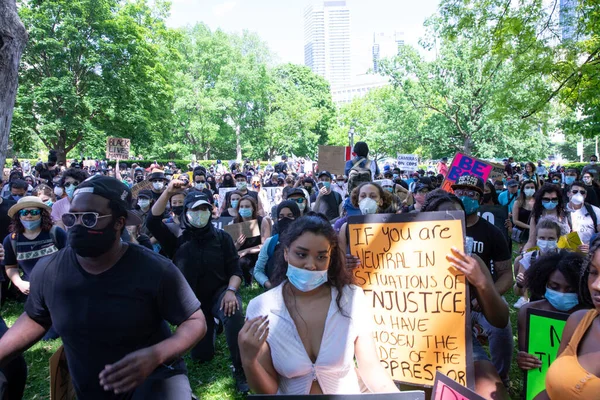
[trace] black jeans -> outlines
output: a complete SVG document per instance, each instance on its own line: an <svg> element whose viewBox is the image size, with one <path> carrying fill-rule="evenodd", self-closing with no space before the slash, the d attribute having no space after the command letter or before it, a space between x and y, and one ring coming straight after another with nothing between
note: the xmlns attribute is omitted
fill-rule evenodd
<svg viewBox="0 0 600 400"><path fill-rule="evenodd" d="M215 323L214 318L216 318L223 324L227 343L230 353L232 363L236 371L241 371L242 369L238 343L238 335L244 324L244 315L242 307L242 300L239 292L236 296L239 305L239 309L233 315L228 317L224 315L224 310L220 310L220 306L224 296L228 291L224 288L215 295L210 304L202 303L202 310L205 316L207 325L207 332L203 339L192 349L191 354L192 359L202 362L207 362L213 359L215 352Z"/></svg>
<svg viewBox="0 0 600 400"><path fill-rule="evenodd" d="M27 376L27 365L22 355L19 356L13 360L4 367L0 369L0 399L21 399L23 396L25 384ZM9 330L4 321L0 316L0 337L1 337Z"/></svg>

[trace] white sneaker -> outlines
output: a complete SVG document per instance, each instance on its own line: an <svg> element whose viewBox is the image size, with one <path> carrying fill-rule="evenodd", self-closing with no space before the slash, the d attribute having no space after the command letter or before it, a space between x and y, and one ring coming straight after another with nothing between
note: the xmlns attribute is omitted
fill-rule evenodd
<svg viewBox="0 0 600 400"><path fill-rule="evenodd" d="M524 305L528 303L529 301L529 300L523 297L520 297L517 302L513 305L514 308L519 309Z"/></svg>

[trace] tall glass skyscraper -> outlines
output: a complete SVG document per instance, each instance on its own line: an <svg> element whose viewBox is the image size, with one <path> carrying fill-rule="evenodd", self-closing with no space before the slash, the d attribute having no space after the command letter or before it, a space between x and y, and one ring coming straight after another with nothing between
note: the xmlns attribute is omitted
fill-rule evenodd
<svg viewBox="0 0 600 400"><path fill-rule="evenodd" d="M577 12L578 0L560 0L559 21L561 32L562 40L577 40Z"/></svg>
<svg viewBox="0 0 600 400"><path fill-rule="evenodd" d="M332 87L348 85L351 81L351 56L350 33L350 12L345 0L334 0L330 1L322 1L306 8L304 16L305 34L304 50L305 54L305 65L309 66L313 71L327 79Z"/></svg>

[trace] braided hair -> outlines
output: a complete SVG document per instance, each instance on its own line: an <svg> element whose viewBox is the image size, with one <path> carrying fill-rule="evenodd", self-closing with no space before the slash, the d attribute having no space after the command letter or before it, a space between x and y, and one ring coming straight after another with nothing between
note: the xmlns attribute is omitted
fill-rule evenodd
<svg viewBox="0 0 600 400"><path fill-rule="evenodd" d="M431 211L436 211L443 203L450 202L454 203L460 206L464 212L464 206L459 198L455 195L439 188L428 193L426 197L425 201L421 209L422 212Z"/></svg>
<svg viewBox="0 0 600 400"><path fill-rule="evenodd" d="M594 308L594 306L589 289L588 282L589 284L590 265L596 253L600 247L600 237L597 237L590 245L589 251L583 262L580 272L579 283L579 291L582 302L585 306L590 308Z"/></svg>

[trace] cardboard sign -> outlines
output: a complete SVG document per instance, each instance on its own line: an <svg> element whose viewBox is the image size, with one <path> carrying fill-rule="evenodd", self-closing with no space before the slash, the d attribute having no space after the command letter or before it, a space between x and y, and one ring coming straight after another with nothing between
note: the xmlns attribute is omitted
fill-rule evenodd
<svg viewBox="0 0 600 400"><path fill-rule="evenodd" d="M503 165L492 163L489 164L493 167L492 171L488 177L488 180L490 180L494 182L498 180L502 180L504 178L504 174L505 170Z"/></svg>
<svg viewBox="0 0 600 400"><path fill-rule="evenodd" d="M425 393L422 391L404 391L397 393L375 394L360 394L330 395L332 394L324 395L252 395L246 396L250 399L259 400L425 400Z"/></svg>
<svg viewBox="0 0 600 400"><path fill-rule="evenodd" d="M508 232L508 230L505 225L505 222L508 218L508 212L507 207L496 205L492 206L488 205L481 205L478 211L478 215L482 218L486 220L501 230L508 244L510 239Z"/></svg>
<svg viewBox="0 0 600 400"><path fill-rule="evenodd" d="M226 193L237 190L236 189L236 187L221 187L223 188L219 188L219 204L223 204L221 203L224 202L226 198Z"/></svg>
<svg viewBox="0 0 600 400"><path fill-rule="evenodd" d="M531 400L537 396L541 391L545 390L545 380L546 374L551 364L556 358L558 349L559 349L563 331L566 324L569 314L539 310L529 308L527 311L527 328L526 332L527 352L537 357L541 360L542 364L541 368L529 370L525 372L524 386L523 389L526 400Z"/></svg>
<svg viewBox="0 0 600 400"><path fill-rule="evenodd" d="M139 192L143 190L151 190L152 188L152 182L148 181L149 180L145 180L132 186L131 190L132 196L132 198L137 199Z"/></svg>
<svg viewBox="0 0 600 400"><path fill-rule="evenodd" d="M338 175L342 175L344 174L346 158L346 148L343 146L324 146L320 145L319 148L318 161L318 165L319 171L327 171L333 174Z"/></svg>
<svg viewBox="0 0 600 400"><path fill-rule="evenodd" d="M436 374L435 383L433 388L431 400L485 400L485 399L473 391L457 383L453 380L438 371Z"/></svg>
<svg viewBox="0 0 600 400"><path fill-rule="evenodd" d="M107 138L106 153L106 158L113 160L128 160L129 156L131 141L130 139L120 138Z"/></svg>
<svg viewBox="0 0 600 400"><path fill-rule="evenodd" d="M54 353L50 359L50 400L76 400L76 394L71 379L63 346L62 346Z"/></svg>
<svg viewBox="0 0 600 400"><path fill-rule="evenodd" d="M480 177L485 182L494 170L494 165L474 157L468 156L458 152L454 157L448 173L440 188L451 193L453 192L451 186L458 180L460 176L467 175Z"/></svg>
<svg viewBox="0 0 600 400"><path fill-rule="evenodd" d="M214 227L220 229L224 230L224 226L230 225L232 222L234 218L235 217L220 217L216 220L213 220L211 221Z"/></svg>
<svg viewBox="0 0 600 400"><path fill-rule="evenodd" d="M408 214L393 214L354 216L348 218L350 250L352 254L361 259L361 266L353 271L358 283L363 289L373 312L374 324L374 338L380 360L394 380L413 385L429 387L433 386L437 369L464 386L473 387L473 381L470 313L468 288L464 274L450 267L445 255L451 254L451 247L464 250L464 213L460 211Z"/></svg>
<svg viewBox="0 0 600 400"><path fill-rule="evenodd" d="M257 220L245 221L247 222L236 223L229 225L224 225L222 228L225 232L229 233L234 241L235 242L242 234L246 236L247 239L260 236L260 227Z"/></svg>
<svg viewBox="0 0 600 400"><path fill-rule="evenodd" d="M283 201L283 197L282 193L284 188L282 187L267 187L260 189L265 191L267 199L267 204L263 207L265 207L264 211L270 215L272 208L276 206Z"/></svg>
<svg viewBox="0 0 600 400"><path fill-rule="evenodd" d="M399 154L397 157L397 164L401 171L408 172L414 172L418 170L418 156L411 154Z"/></svg>

